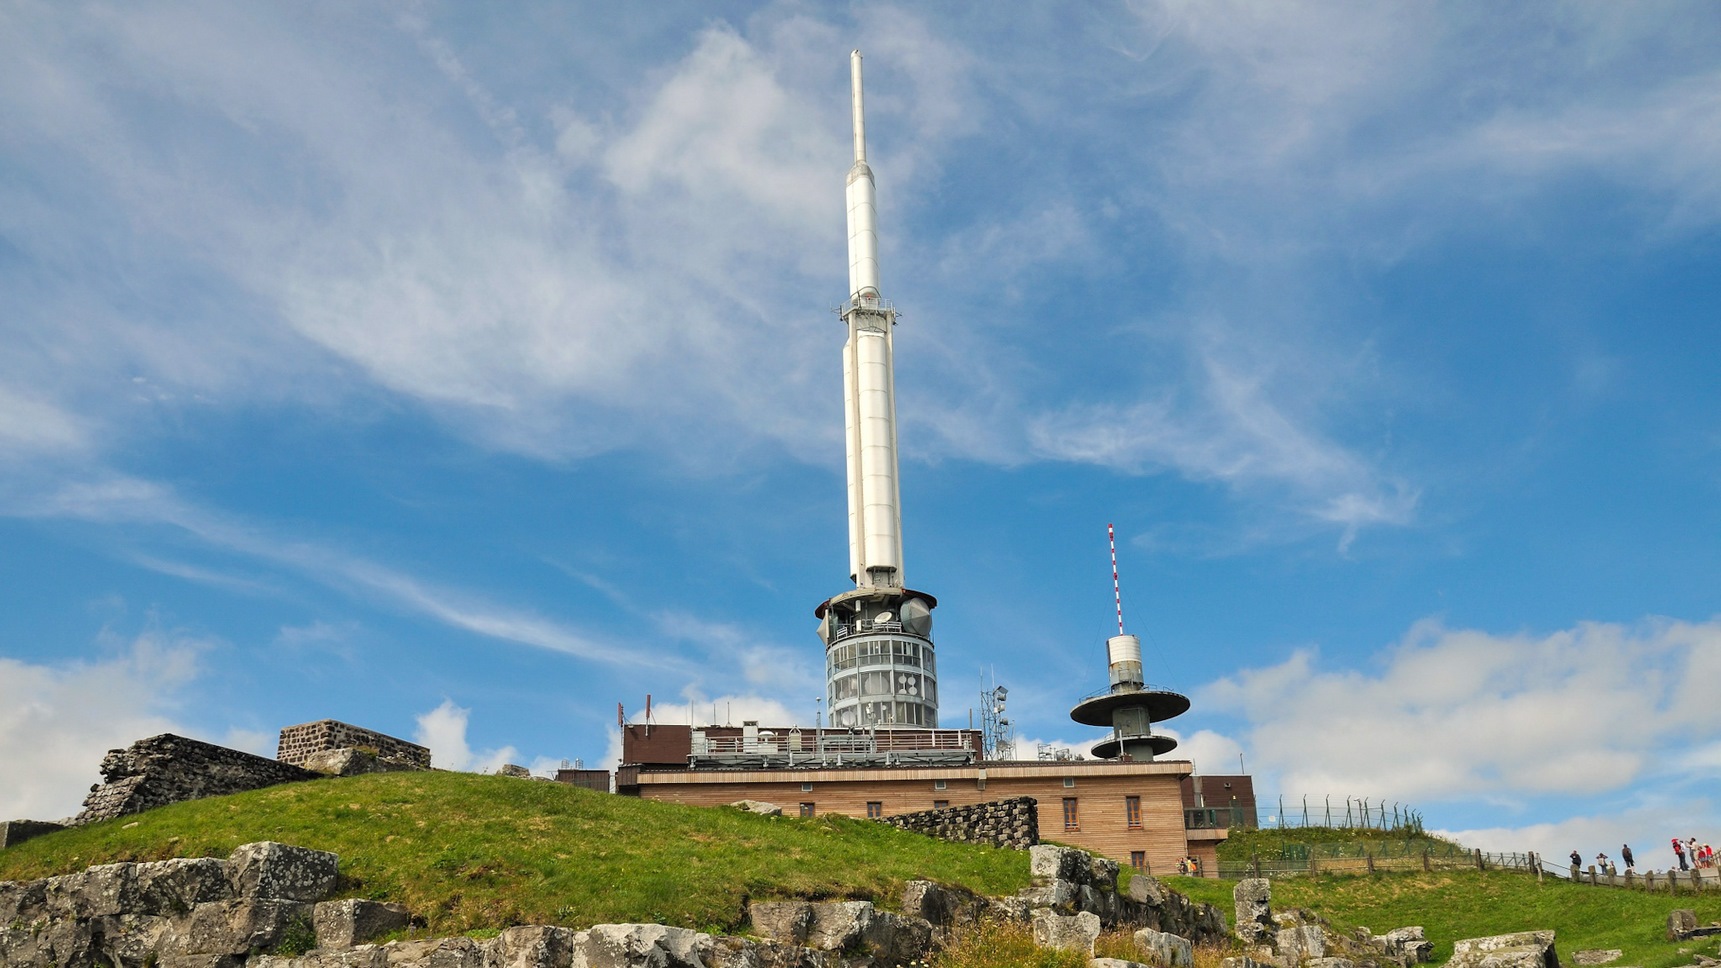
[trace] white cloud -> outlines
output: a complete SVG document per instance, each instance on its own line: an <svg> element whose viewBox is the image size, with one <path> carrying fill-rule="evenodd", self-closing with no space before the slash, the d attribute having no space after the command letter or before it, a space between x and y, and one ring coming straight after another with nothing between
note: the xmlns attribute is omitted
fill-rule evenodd
<svg viewBox="0 0 1721 968"><path fill-rule="evenodd" d="M58 453L82 450L87 444L88 433L83 421L55 405L33 396L27 396L0 384L0 455L19 457L29 454Z"/></svg>
<svg viewBox="0 0 1721 968"><path fill-rule="evenodd" d="M1485 798L1508 807L1539 795L1593 796L1640 783L1691 780L1684 764L1698 760L1702 749L1721 741L1721 708L1690 685L1712 675L1721 644L1721 619L1701 624L1650 619L1633 626L1591 622L1547 635L1497 635L1474 630L1450 630L1431 620L1419 623L1382 658L1379 672L1321 670L1312 651L1300 649L1279 665L1241 671L1201 689L1201 701L1245 718L1252 768L1278 775L1284 792L1399 797L1417 802Z"/></svg>
<svg viewBox="0 0 1721 968"><path fill-rule="evenodd" d="M103 660L37 664L0 656L0 813L0 817L52 820L75 815L91 784L102 781L98 766L107 751L162 732L188 733L172 716L185 688L198 676L198 655L208 644L177 633L152 629L137 637L118 654Z"/></svg>
<svg viewBox="0 0 1721 968"><path fill-rule="evenodd" d="M1678 867L1670 845L1671 838L1697 836L1700 842L1721 824L1721 812L1713 800L1702 798L1679 798L1631 806L1622 810L1576 816L1550 822L1523 825L1433 831L1467 846L1497 853L1538 852L1553 867L1566 867L1571 850L1577 850L1587 866L1592 863L1596 854L1604 852L1623 869L1620 847L1631 845L1638 872Z"/></svg>
<svg viewBox="0 0 1721 968"><path fill-rule="evenodd" d="M433 766L439 769L492 774L503 765L516 762L520 755L512 745L490 750L474 750L469 746L466 735L471 710L456 705L452 699L446 699L438 707L416 717L415 742L431 750Z"/></svg>

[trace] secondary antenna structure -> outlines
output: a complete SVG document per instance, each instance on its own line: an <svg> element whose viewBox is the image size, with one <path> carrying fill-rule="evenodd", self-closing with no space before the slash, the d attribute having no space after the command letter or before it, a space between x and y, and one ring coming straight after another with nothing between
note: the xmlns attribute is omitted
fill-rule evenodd
<svg viewBox="0 0 1721 968"><path fill-rule="evenodd" d="M851 52L852 109L854 156L846 186L850 294L839 311L849 333L843 351L850 577L857 586L822 603L815 610L826 651L829 720L832 727L937 726L936 666L931 635L931 614L937 599L904 586L892 339L896 318L894 307L880 296L875 180L866 159L861 53Z"/></svg>
<svg viewBox="0 0 1721 968"><path fill-rule="evenodd" d="M1110 546L1119 633L1106 641L1110 686L1108 691L1084 699L1073 708L1070 715L1075 722L1085 725L1112 728L1112 736L1091 748L1091 754L1100 759L1130 758L1149 761L1176 748L1177 742L1173 737L1153 733L1152 726L1180 715L1190 709L1190 700L1181 694L1144 683L1141 645L1138 637L1124 632L1113 526L1108 523L1108 542Z"/></svg>

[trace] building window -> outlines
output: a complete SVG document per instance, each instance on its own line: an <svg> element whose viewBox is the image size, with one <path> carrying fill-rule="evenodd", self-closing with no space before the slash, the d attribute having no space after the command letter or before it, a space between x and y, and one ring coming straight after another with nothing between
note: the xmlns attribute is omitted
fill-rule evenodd
<svg viewBox="0 0 1721 968"><path fill-rule="evenodd" d="M812 792L813 788L813 784L810 782L803 782L801 785L801 792Z"/></svg>
<svg viewBox="0 0 1721 968"><path fill-rule="evenodd" d="M812 802L800 802L800 816L804 818L810 818L815 816L815 804Z"/></svg>
<svg viewBox="0 0 1721 968"><path fill-rule="evenodd" d="M937 791L942 791L946 789L947 780L935 780L934 782L933 789Z"/></svg>
<svg viewBox="0 0 1721 968"><path fill-rule="evenodd" d="M933 804L933 810L940 810L947 809L949 805L949 800L935 800Z"/></svg>
<svg viewBox="0 0 1721 968"><path fill-rule="evenodd" d="M1131 851L1130 856L1130 865L1135 870L1145 872L1147 868L1145 851Z"/></svg>
<svg viewBox="0 0 1721 968"><path fill-rule="evenodd" d="M1127 826L1132 829L1140 829L1142 826L1140 797L1131 795L1125 798Z"/></svg>
<svg viewBox="0 0 1721 968"><path fill-rule="evenodd" d="M1072 777L1067 777L1063 779L1063 786L1066 788L1075 788L1075 779Z"/></svg>
<svg viewBox="0 0 1721 968"><path fill-rule="evenodd" d="M867 817L870 819L877 819L882 818L883 814L881 801L869 801L867 804Z"/></svg>
<svg viewBox="0 0 1721 968"><path fill-rule="evenodd" d="M1072 797L1067 797L1062 800L1063 808L1064 830L1079 830L1078 798Z"/></svg>

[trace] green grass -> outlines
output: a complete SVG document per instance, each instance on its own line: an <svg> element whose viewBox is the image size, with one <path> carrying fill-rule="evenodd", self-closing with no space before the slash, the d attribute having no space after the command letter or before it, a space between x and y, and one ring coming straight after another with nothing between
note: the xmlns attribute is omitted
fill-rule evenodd
<svg viewBox="0 0 1721 968"><path fill-rule="evenodd" d="M1245 862L1258 855L1264 863L1301 848L1318 857L1341 856L1361 856L1366 850L1378 857L1419 856L1425 850L1436 857L1465 852L1465 848L1453 842L1427 834L1352 828L1305 827L1288 829L1233 829L1217 848L1221 861Z"/></svg>
<svg viewBox="0 0 1721 968"><path fill-rule="evenodd" d="M1460 870L1454 871L1282 878L1272 881L1274 911L1297 907L1313 910L1343 930L1365 925L1378 934L1402 926L1421 925L1434 945L1436 962L1450 958L1454 940L1535 929L1554 929L1562 961L1569 963L1571 952L1589 949L1621 949L1625 955L1615 964L1659 968L1691 964L1690 952L1715 954L1718 941L1704 938L1677 944L1665 940L1667 914L1678 907L1695 909L1700 924L1721 919L1721 894L1660 894L1578 885L1548 877L1539 885L1533 875L1520 872ZM1165 879L1167 885L1197 900L1213 904L1231 914L1234 882L1177 877Z"/></svg>
<svg viewBox="0 0 1721 968"><path fill-rule="evenodd" d="M447 934L518 924L559 924L578 928L597 923L646 921L729 932L742 926L748 899L843 897L894 907L906 880L928 878L992 895L1013 893L1028 884L1026 853L938 841L870 821L841 817L769 818L724 808L699 808L591 792L559 784L456 773L393 773L301 783L181 804L42 837L0 852L0 879L19 880L74 871L93 864L187 856L224 856L241 843L270 839L340 854L341 895L399 902L427 921L429 932Z"/></svg>

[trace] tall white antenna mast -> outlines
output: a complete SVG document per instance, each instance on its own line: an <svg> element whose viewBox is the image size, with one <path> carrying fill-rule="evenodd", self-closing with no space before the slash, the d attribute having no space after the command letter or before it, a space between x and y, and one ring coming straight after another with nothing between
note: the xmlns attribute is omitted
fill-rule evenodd
<svg viewBox="0 0 1721 968"><path fill-rule="evenodd" d="M1116 606L1116 615L1119 635L1125 634L1123 616L1121 605L1121 595L1115 543L1115 532L1112 524L1108 523L1107 527L1111 558L1112 574L1114 585L1114 598Z"/></svg>

